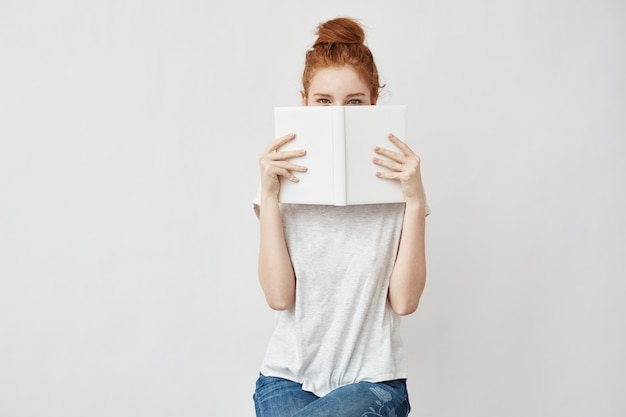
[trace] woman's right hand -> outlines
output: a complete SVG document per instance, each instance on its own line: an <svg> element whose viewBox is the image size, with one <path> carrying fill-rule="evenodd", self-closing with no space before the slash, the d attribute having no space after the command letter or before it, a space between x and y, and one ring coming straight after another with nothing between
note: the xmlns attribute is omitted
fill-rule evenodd
<svg viewBox="0 0 626 417"><path fill-rule="evenodd" d="M295 182L300 181L297 177L293 175L293 172L304 172L308 169L306 167L289 162L290 159L305 156L306 150L299 150L279 151L280 147L287 143L295 138L295 134L292 133L281 137L273 142L270 146L261 151L259 155L259 160L261 179L261 198L266 198L268 197L277 198L280 190L280 177L283 177L290 181Z"/></svg>

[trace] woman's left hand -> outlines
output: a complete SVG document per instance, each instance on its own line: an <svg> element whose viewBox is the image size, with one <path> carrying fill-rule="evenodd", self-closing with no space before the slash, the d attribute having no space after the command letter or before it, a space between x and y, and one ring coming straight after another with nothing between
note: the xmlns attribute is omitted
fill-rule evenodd
<svg viewBox="0 0 626 417"><path fill-rule="evenodd" d="M388 138L402 153L379 147L375 147L375 152L388 159L374 158L373 162L377 165L388 169L388 171L377 172L376 175L380 178L400 181L402 191L405 202L412 203L425 204L425 195L421 179L420 158L412 151L408 145L392 134L389 134Z"/></svg>

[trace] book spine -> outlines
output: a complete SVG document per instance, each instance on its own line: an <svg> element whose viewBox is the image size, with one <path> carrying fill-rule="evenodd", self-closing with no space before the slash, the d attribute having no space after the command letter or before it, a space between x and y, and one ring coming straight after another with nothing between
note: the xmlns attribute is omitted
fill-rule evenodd
<svg viewBox="0 0 626 417"><path fill-rule="evenodd" d="M333 108L333 168L333 197L335 205L346 205L346 147L345 124L345 115L343 106L337 106Z"/></svg>

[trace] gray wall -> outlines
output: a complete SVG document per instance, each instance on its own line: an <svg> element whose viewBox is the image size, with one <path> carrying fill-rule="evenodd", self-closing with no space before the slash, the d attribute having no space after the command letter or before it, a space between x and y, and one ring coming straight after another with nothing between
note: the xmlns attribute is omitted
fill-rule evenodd
<svg viewBox="0 0 626 417"><path fill-rule="evenodd" d="M402 322L410 355L410 392L415 416L625 416L626 288L626 200L624 196L626 136L626 4L621 1L399 1L386 4L372 1L265 2L142 1L0 2L0 416L253 416L252 387L276 316L265 305L256 277L258 226L250 205L258 183L256 153L272 139L272 108L276 105L298 105L303 53L314 39L313 28L321 21L343 14L362 18L386 88L381 103L409 105L410 134L417 138L432 215L428 218L428 282L419 311Z"/></svg>

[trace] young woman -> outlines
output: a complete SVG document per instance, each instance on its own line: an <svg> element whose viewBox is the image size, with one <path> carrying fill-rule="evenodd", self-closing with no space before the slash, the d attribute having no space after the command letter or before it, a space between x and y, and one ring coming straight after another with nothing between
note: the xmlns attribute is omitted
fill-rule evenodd
<svg viewBox="0 0 626 417"><path fill-rule="evenodd" d="M278 139L259 154L261 189L254 206L260 221L259 280L269 306L281 313L263 362L254 397L257 417L327 416L342 417L378 416L400 417L408 415L410 409L406 387L407 365L399 334L399 316L415 312L424 287L426 275L424 241L425 218L428 212L421 179L419 158L405 143L391 134L388 138L390 146L372 149L372 163L382 167L377 174L381 181L400 181L404 203L342 206L279 204L280 181L298 181L297 174L307 170L297 162L306 150L281 151L281 146L295 138L296 132ZM364 31L358 23L349 18L338 18L319 24L317 41L307 53L303 78L302 105L375 105L381 88L372 54L364 42Z"/></svg>

